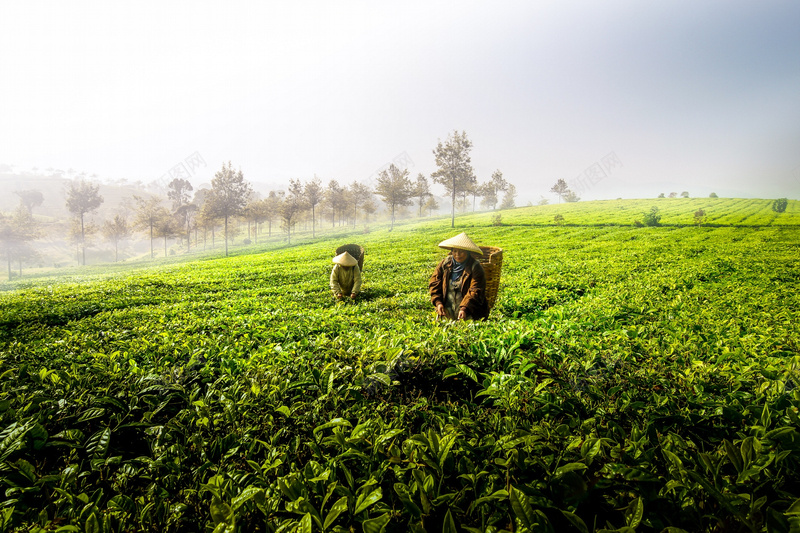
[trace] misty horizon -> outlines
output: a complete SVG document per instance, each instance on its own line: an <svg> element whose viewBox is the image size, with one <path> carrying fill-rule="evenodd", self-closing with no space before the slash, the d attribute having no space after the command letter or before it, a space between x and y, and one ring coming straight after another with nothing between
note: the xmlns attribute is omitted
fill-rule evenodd
<svg viewBox="0 0 800 533"><path fill-rule="evenodd" d="M312 2L281 6L147 5L131 9L89 1L68 6L19 4L4 7L7 30L0 37L0 63L7 81L0 89L0 164L18 174L36 169L71 169L102 180L157 181L192 154L200 154L206 164L192 175L194 185L209 181L224 162L230 161L254 183L285 184L292 178L366 182L380 169L403 153L412 175L434 172L433 147L453 131L465 131L473 142L472 164L480 182L497 170L518 187L519 204L534 203L560 178L577 185L609 153L623 164L578 193L583 200L651 197L670 190L687 190L694 196L797 197L800 192L800 31L800 4L793 2L673 2L654 6L623 0L600 5L588 3L411 3L395 6L354 1L334 5Z"/></svg>

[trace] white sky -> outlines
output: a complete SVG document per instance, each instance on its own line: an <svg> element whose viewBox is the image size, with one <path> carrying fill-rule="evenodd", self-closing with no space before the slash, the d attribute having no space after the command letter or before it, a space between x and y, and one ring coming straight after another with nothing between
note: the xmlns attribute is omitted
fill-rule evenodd
<svg viewBox="0 0 800 533"><path fill-rule="evenodd" d="M3 2L0 14L0 163L17 171L52 168L97 174L101 178L153 181L196 152L208 165L193 170L195 185L208 180L228 159L252 181L282 186L291 178L364 182L379 168L404 153L412 160L411 175L435 171L432 150L454 130L465 131L473 142L472 162L480 182L498 168L519 189L518 205L538 201L560 177L573 184L583 198L650 197L673 191L702 196L800 197L800 1L646 1L632 0L599 2L496 1L492 2L204 2ZM588 187L573 181L612 152L621 163Z"/></svg>

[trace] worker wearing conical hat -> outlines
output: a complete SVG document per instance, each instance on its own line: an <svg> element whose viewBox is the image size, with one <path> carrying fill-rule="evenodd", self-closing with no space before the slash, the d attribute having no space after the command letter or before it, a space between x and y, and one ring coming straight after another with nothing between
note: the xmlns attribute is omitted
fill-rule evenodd
<svg viewBox="0 0 800 533"><path fill-rule="evenodd" d="M487 318L489 312L488 303L486 299L486 276L483 268L476 258L483 255L482 251L464 232L456 236L439 243L438 247L450 250L449 254L438 264L429 282L429 292L438 316L458 320Z"/></svg>
<svg viewBox="0 0 800 533"><path fill-rule="evenodd" d="M340 299L348 295L355 300L360 292L362 283L361 273L356 259L346 251L333 258L334 267L333 267L330 278L330 287L335 298Z"/></svg>

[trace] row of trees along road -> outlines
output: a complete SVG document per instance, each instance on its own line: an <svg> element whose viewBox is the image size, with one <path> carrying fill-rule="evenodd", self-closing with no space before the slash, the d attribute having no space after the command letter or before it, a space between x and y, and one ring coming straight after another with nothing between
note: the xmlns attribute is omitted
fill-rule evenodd
<svg viewBox="0 0 800 533"><path fill-rule="evenodd" d="M99 231L114 247L114 261L119 259L119 244L136 231L144 231L149 237L151 258L155 257L155 240L162 237L166 256L168 238L179 238L187 252L199 244L201 229L204 249L209 232L213 249L216 230L221 223L224 234L226 256L231 235L231 220L247 224L247 235L257 240L260 226L268 223L268 236L272 236L273 222L278 221L290 245L298 222L310 223L313 238L324 222L323 217L330 216L330 226L351 224L355 227L360 217L366 225L379 208L373 197L378 196L386 206L392 230L400 207L417 204L417 216L430 215L439 208L427 177L420 173L412 180L408 169L401 169L393 164L379 173L373 189L357 180L348 186L331 179L325 187L317 176L307 182L291 179L285 191L270 191L267 197L259 198L240 170L235 170L230 161L214 174L210 188L195 191L188 180L176 178L168 184L165 196L144 193L132 196L133 219L123 210L108 217L98 229L88 217L104 203L99 184L80 180L70 182L65 191L66 207L73 217L70 229L71 241L76 244L80 264L86 265L87 237ZM451 199L451 226L454 226L456 207L466 211L471 203L474 212L477 197L482 197L481 206L496 209L501 191L506 193L500 208L514 207L515 188L503 178L502 172L497 169L486 183L479 184L472 167L470 153L473 145L465 132L453 131L444 141L440 140L433 152L437 168L431 175L433 182L442 185ZM20 207L13 216L0 216L0 246L7 260L10 278L12 260L27 261L33 256L27 244L38 236L32 213L34 207L42 204L42 194L37 191L19 191Z"/></svg>

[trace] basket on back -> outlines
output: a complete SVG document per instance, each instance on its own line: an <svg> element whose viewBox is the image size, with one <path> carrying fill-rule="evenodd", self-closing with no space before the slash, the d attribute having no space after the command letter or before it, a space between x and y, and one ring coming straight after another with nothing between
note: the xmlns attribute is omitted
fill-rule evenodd
<svg viewBox="0 0 800 533"><path fill-rule="evenodd" d="M487 246L479 246L484 254L478 259L485 272L486 278L486 298L488 303L489 309L493 308L498 295L502 262L503 252L502 248Z"/></svg>
<svg viewBox="0 0 800 533"><path fill-rule="evenodd" d="M338 255L347 252L358 261L359 270L363 271L364 248L362 246L355 244L347 244L338 247L335 252L335 255Z"/></svg>

